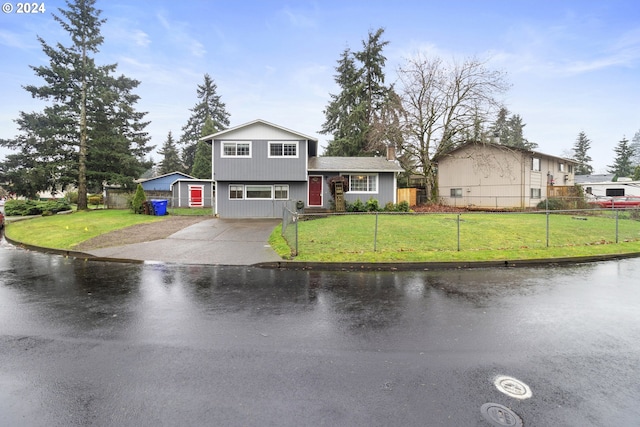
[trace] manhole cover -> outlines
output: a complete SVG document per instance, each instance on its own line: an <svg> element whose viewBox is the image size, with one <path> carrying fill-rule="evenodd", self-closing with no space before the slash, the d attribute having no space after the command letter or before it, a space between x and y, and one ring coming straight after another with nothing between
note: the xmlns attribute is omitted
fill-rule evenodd
<svg viewBox="0 0 640 427"><path fill-rule="evenodd" d="M495 386L502 392L506 394L511 397L519 399L526 399L531 397L532 393L530 389L527 385L520 381L514 378L505 376L498 376L494 382Z"/></svg>
<svg viewBox="0 0 640 427"><path fill-rule="evenodd" d="M520 417L508 408L502 405L494 403L487 403L481 406L481 413L485 419L494 425L499 426L522 427L523 423Z"/></svg>

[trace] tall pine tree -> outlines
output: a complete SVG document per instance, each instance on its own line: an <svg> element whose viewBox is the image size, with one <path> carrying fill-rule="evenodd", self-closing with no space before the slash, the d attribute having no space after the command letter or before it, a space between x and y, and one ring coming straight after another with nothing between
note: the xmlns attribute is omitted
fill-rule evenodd
<svg viewBox="0 0 640 427"><path fill-rule="evenodd" d="M572 149L573 153L573 157L578 163L578 164L574 172L578 175L588 175L593 173L593 168L591 164L592 158L587 154L591 147L591 142L584 131L581 131L578 136L576 140Z"/></svg>
<svg viewBox="0 0 640 427"><path fill-rule="evenodd" d="M191 173L192 176L201 179L212 179L212 147L207 141L198 141L194 159L194 164ZM201 137L210 135L216 132L215 124L210 116L208 116L202 129L201 133Z"/></svg>
<svg viewBox="0 0 640 427"><path fill-rule="evenodd" d="M635 171L631 160L634 154L633 148L630 145L625 136L619 142L614 149L615 155L614 164L608 166L608 172L614 174L616 178L621 177L631 177Z"/></svg>
<svg viewBox="0 0 640 427"><path fill-rule="evenodd" d="M1 145L19 151L2 164L3 174L20 179L20 162L30 168L26 176L34 176L34 180L26 185L19 184L15 187L27 193L49 190L55 192L71 184L78 187L78 209L86 209L88 188L98 189L104 181L130 185L148 165L144 161L144 156L153 148L147 146L149 139L145 131L144 113L135 112L134 106L139 98L131 92L140 83L122 76L117 78L112 76L116 68L116 64L97 66L93 58L103 41L99 28L106 21L100 18L101 11L94 7L95 0L67 1L67 9L59 9L61 16L53 15L54 19L68 33L71 43L68 47L58 42L54 47L40 37L38 39L50 64L31 67L37 76L43 79L45 84L41 86L29 85L24 88L35 98L49 102L42 112L20 113L17 122L21 134L12 140L0 141Z"/></svg>
<svg viewBox="0 0 640 427"><path fill-rule="evenodd" d="M181 172L185 169L182 164L177 146L170 130L164 143L161 150L157 153L163 156L159 166L158 174L162 175L174 172Z"/></svg>
<svg viewBox="0 0 640 427"><path fill-rule="evenodd" d="M188 171L192 169L195 161L195 154L198 141L202 134L202 130L208 116L212 121L214 129L213 133L226 129L229 125L229 120L230 114L227 112L225 104L221 101L221 96L217 94L217 86L209 75L205 73L203 84L197 86L197 93L198 103L190 110L192 113L187 123L182 129L183 134L179 140L183 146L183 162Z"/></svg>
<svg viewBox="0 0 640 427"><path fill-rule="evenodd" d="M340 94L330 94L331 101L324 111L326 120L319 133L333 136L325 150L325 155L334 156L372 156L382 148L379 142L379 130L373 131L388 118L388 114L384 118L382 112L390 109L391 88L385 85L384 67L386 60L382 52L388 41L382 41L383 28L370 33L367 40L362 42L363 50L355 53L348 49L344 50L339 60L336 69L335 81L340 89Z"/></svg>

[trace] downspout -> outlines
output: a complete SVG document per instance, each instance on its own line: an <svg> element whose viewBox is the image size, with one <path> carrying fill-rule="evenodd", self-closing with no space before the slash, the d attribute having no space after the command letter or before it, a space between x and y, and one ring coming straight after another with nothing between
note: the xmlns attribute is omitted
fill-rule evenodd
<svg viewBox="0 0 640 427"><path fill-rule="evenodd" d="M211 171L211 180L212 178L211 194L210 194L212 202L212 213L214 217L218 217L217 204L217 200L218 192L217 183L214 178L215 174L214 170L215 158L215 152L214 145L215 147L215 142L212 138L211 143L212 150Z"/></svg>

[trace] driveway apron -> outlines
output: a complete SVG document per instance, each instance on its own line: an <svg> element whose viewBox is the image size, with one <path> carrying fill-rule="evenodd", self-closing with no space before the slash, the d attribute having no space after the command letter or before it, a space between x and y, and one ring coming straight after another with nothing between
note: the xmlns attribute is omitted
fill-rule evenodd
<svg viewBox="0 0 640 427"><path fill-rule="evenodd" d="M218 218L200 222L185 228L163 239L146 242L86 251L90 255L101 258L124 259L140 261L188 264L230 265L249 265L266 262L281 261L280 256L268 245L268 239L273 229L280 221L275 219L222 219Z"/></svg>

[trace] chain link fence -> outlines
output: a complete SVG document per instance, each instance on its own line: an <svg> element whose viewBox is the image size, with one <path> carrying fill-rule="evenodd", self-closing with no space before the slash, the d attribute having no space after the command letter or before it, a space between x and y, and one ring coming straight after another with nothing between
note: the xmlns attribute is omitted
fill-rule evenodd
<svg viewBox="0 0 640 427"><path fill-rule="evenodd" d="M637 207L629 209L612 208L606 209L601 208L523 211L519 212L454 211L450 212L412 212L408 213L386 212L302 214L294 210L284 209L282 221L282 234L289 245L293 256L307 252L338 251L351 252L355 250L365 252L500 250L539 249L553 247L608 244L640 240L640 211Z"/></svg>

